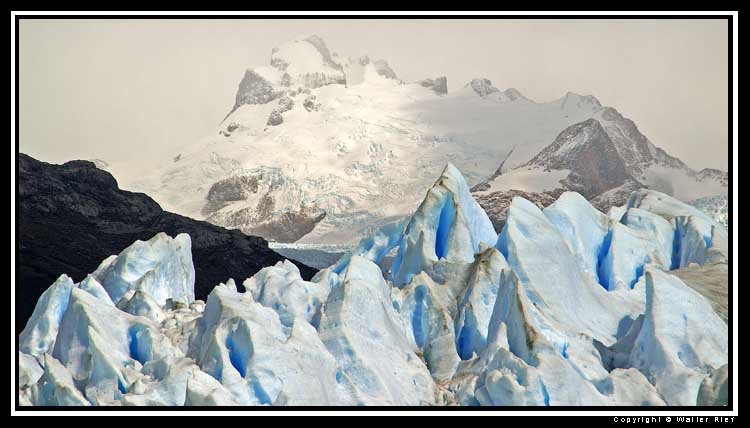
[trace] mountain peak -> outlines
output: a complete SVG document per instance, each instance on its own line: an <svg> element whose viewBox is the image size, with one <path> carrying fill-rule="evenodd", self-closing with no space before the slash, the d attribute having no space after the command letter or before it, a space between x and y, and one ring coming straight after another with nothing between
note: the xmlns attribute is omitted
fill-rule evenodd
<svg viewBox="0 0 750 428"><path fill-rule="evenodd" d="M602 104L600 102L595 96L591 95L582 95L569 91L557 101L560 105L562 109L573 107L586 107L602 108Z"/></svg>
<svg viewBox="0 0 750 428"><path fill-rule="evenodd" d="M433 79L431 78L424 79L418 82L421 86L432 89L436 93L439 95L443 95L447 94L448 90L447 83L447 79L444 75Z"/></svg>
<svg viewBox="0 0 750 428"><path fill-rule="evenodd" d="M272 49L270 65L282 72L288 74L291 81L309 88L314 88L334 83L345 84L346 80L341 65L335 62L327 46L322 38L315 35L297 38Z"/></svg>
<svg viewBox="0 0 750 428"><path fill-rule="evenodd" d="M584 150L589 150L594 146L612 145L614 147L601 124L595 119L591 118L581 122L570 126L562 131L551 144L546 147L526 164L531 165L543 166L552 169L568 169L566 163L573 156Z"/></svg>
<svg viewBox="0 0 750 428"><path fill-rule="evenodd" d="M565 180L568 188L577 191L587 197L592 198L603 192L621 185L632 178L628 173L626 166L616 147L598 120L592 118L573 125L563 130L553 142L526 164L530 166L540 166L550 170L570 170L571 172Z"/></svg>
<svg viewBox="0 0 750 428"><path fill-rule="evenodd" d="M466 85L471 87L480 97L484 97L493 93L500 92L500 90L493 86L491 81L486 78L474 78Z"/></svg>

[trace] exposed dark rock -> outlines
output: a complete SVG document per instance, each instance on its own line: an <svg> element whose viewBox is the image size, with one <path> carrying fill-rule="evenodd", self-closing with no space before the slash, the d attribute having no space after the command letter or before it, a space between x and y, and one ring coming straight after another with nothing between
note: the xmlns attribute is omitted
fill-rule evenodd
<svg viewBox="0 0 750 428"><path fill-rule="evenodd" d="M484 78L477 78L470 81L469 85L479 96L484 97L490 94L498 92L500 90L493 86L491 80Z"/></svg>
<svg viewBox="0 0 750 428"><path fill-rule="evenodd" d="M386 60L380 59L373 62L373 65L377 73L382 76L389 79L398 79L396 74L391 68Z"/></svg>
<svg viewBox="0 0 750 428"><path fill-rule="evenodd" d="M432 79L425 79L419 82L421 86L426 87L431 89L438 94L442 95L447 94L448 90L447 85L447 78L443 76Z"/></svg>
<svg viewBox="0 0 750 428"><path fill-rule="evenodd" d="M205 216L219 210L230 203L237 201L245 200L249 195L258 191L258 177L253 175L233 175L213 184L210 189L206 197L208 203L201 209L201 214Z"/></svg>
<svg viewBox="0 0 750 428"><path fill-rule="evenodd" d="M279 97L278 105L270 114L266 125L276 126L284 122L282 114L292 109L294 105L294 100L287 95L283 95L280 99Z"/></svg>
<svg viewBox="0 0 750 428"><path fill-rule="evenodd" d="M47 164L20 153L18 161L18 242L16 297L16 325L19 332L24 326L42 292L63 272L78 282L97 268L100 262L109 256L117 254L137 240L148 240L160 231L173 236L186 232L191 236L193 260L196 272L195 294L198 299L205 299L215 285L232 277L239 283L264 267L285 259L268 248L268 243L264 239L164 211L157 203L145 194L120 190L113 176L87 161L71 161L61 165ZM304 278L311 278L315 270L296 262Z"/></svg>
<svg viewBox="0 0 750 428"><path fill-rule="evenodd" d="M592 205L600 211L606 213L611 207L624 205L627 201L631 193L644 187L641 183L633 179L628 179L621 185L603 192L592 198L589 201Z"/></svg>
<svg viewBox="0 0 750 428"><path fill-rule="evenodd" d="M291 86L291 77L288 73L284 73L282 76L280 84L285 87L287 87Z"/></svg>
<svg viewBox="0 0 750 428"><path fill-rule="evenodd" d="M565 190L559 189L553 192L534 193L517 190L513 190L498 192L482 195L473 194L474 197L487 214L494 226L496 231L500 232L504 226L507 216L507 210L511 203L514 197L519 196L528 200L541 209L553 203Z"/></svg>
<svg viewBox="0 0 750 428"><path fill-rule="evenodd" d="M263 236L276 242L295 242L313 230L316 225L325 218L326 213L316 205L303 203L296 209L276 212L276 199L283 194L287 196L297 188L297 183L288 177L278 168L257 168L225 178L213 184L208 192L206 204L201 211L207 221L243 231L248 234ZM237 202L244 202L240 207L222 211L223 208Z"/></svg>
<svg viewBox="0 0 750 428"><path fill-rule="evenodd" d="M539 166L549 170L570 170L570 175L562 182L568 190L575 191L590 199L603 192L621 185L631 178L614 144L598 121L594 119L589 119L585 121L571 126L562 131L554 141L528 162L526 166Z"/></svg>
<svg viewBox="0 0 750 428"><path fill-rule="evenodd" d="M273 84L251 69L247 69L240 83L233 108L227 115L225 119L241 106L247 104L265 104L283 95L283 91L276 90Z"/></svg>
<svg viewBox="0 0 750 428"><path fill-rule="evenodd" d="M312 231L321 220L325 219L326 213L315 206L304 207L299 211L286 211L272 216L266 215L267 220L255 220L260 214L269 212L274 206L274 200L268 195L261 200L259 208L248 208L236 211L223 218L222 223L230 227L236 227L245 233L267 237L274 242L288 243L295 242Z"/></svg>
<svg viewBox="0 0 750 428"><path fill-rule="evenodd" d="M280 98L278 102L278 106L277 109L279 113L283 113L288 111L292 109L294 105L294 101L288 96L285 95Z"/></svg>
<svg viewBox="0 0 750 428"><path fill-rule="evenodd" d="M690 169L679 159L669 155L663 150L651 144L647 137L641 133L633 121L624 117L614 108L606 107L601 112L601 123L617 150L629 173L634 176L638 176L643 172L644 168L656 162L669 167L688 170Z"/></svg>
<svg viewBox="0 0 750 428"><path fill-rule="evenodd" d="M238 93L236 95L235 108L241 105L248 104L265 104L277 98L284 93L281 91L276 91L273 84L252 70L247 70L242 80L239 85Z"/></svg>
<svg viewBox="0 0 750 428"><path fill-rule="evenodd" d="M271 126L275 126L279 125L283 122L283 118L281 114L278 110L274 109L270 114L268 119L267 121L267 125Z"/></svg>
<svg viewBox="0 0 750 428"><path fill-rule="evenodd" d="M320 103L318 103L317 104L315 95L308 95L303 102L303 106L308 112L311 111L317 111L320 107Z"/></svg>

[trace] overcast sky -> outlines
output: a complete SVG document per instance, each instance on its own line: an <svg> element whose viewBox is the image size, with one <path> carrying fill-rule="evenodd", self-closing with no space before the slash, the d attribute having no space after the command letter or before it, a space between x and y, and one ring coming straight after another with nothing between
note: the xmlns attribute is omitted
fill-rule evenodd
<svg viewBox="0 0 750 428"><path fill-rule="evenodd" d="M474 77L487 77L499 88L515 87L534 101L550 101L570 92L595 95L604 105L612 106L634 121L650 140L695 168L727 168L728 127L728 29L726 21L714 20L581 20L409 20L57 20L20 21L20 151L50 162L89 158L134 162L173 153L180 147L212 133L233 104L236 88L246 68L268 64L271 48L302 34L319 34L332 51L341 55L386 58L399 77L407 81L442 75L447 75L449 90L456 89Z"/></svg>

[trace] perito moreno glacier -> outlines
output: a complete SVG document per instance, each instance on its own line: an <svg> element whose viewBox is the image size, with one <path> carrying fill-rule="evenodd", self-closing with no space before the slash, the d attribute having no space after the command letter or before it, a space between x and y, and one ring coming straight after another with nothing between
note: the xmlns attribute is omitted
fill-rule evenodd
<svg viewBox="0 0 750 428"><path fill-rule="evenodd" d="M109 258L79 284L63 274L41 297L19 340L19 399L22 406L184 406L197 405L248 406L463 405L467 406L688 405L722 405L727 399L728 327L705 295L679 278L679 269L697 270L727 261L728 237L725 228L693 207L653 190L634 191L625 205L601 214L577 193L567 192L544 210L517 196L512 202L500 234L471 195L460 172L449 163L409 221L388 225L307 282L290 261L266 267L251 278L232 278L214 288L205 303L193 298L194 272L190 236L158 234L147 242L137 241L118 255Z"/></svg>

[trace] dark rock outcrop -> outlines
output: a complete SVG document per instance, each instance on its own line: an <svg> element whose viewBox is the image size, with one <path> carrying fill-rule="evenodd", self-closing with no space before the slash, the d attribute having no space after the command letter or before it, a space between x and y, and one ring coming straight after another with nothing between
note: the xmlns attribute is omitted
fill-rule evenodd
<svg viewBox="0 0 750 428"><path fill-rule="evenodd" d="M599 114L601 118L600 122L613 143L630 174L637 177L648 167L655 163L668 167L690 171L690 168L679 159L670 155L660 148L653 145L646 136L642 134L636 125L632 120L625 117L614 108L606 107Z"/></svg>
<svg viewBox="0 0 750 428"><path fill-rule="evenodd" d="M304 99L303 104L304 109L309 112L312 111L318 111L321 105L320 103L316 102L316 96L314 95L309 95Z"/></svg>
<svg viewBox="0 0 750 428"><path fill-rule="evenodd" d="M271 126L275 126L280 125L283 121L283 113L291 110L294 105L294 101L288 95L284 95L279 98L278 102L278 106L272 110L267 121L267 125Z"/></svg>
<svg viewBox="0 0 750 428"><path fill-rule="evenodd" d="M196 273L195 294L197 299L205 299L213 287L231 277L239 284L263 267L272 265L285 258L268 248L268 243L264 239L164 211L154 200L144 194L120 190L113 176L87 161L71 161L61 165L44 163L19 153L18 163L17 252L16 281L16 325L18 330L22 329L42 292L63 272L78 282L95 270L101 261L111 255L117 254L137 240L147 240L162 231L172 236L186 232L191 236L193 259ZM296 262L304 278L311 278L316 270Z"/></svg>
<svg viewBox="0 0 750 428"><path fill-rule="evenodd" d="M277 242L295 242L313 230L317 224L325 218L326 213L313 202L308 204L301 199L300 205L292 209L277 210L277 200L299 194L299 184L293 179L285 175L281 169L262 167L236 173L213 184L206 197L207 201L201 212L209 222L234 229L238 229L247 234L262 236ZM233 203L235 206L227 210L222 210Z"/></svg>
<svg viewBox="0 0 750 428"><path fill-rule="evenodd" d="M539 166L549 170L570 170L570 173L563 183L567 190L576 191L588 199L593 198L601 193L619 186L631 178L615 146L599 122L593 118L571 126L562 131L555 140L527 163L528 166Z"/></svg>
<svg viewBox="0 0 750 428"><path fill-rule="evenodd" d="M490 94L498 92L500 90L493 86L491 80L484 78L475 78L468 84L480 97L484 97Z"/></svg>
<svg viewBox="0 0 750 428"><path fill-rule="evenodd" d="M473 195L479 204L485 211L490 219L497 232L501 231L504 227L507 216L507 211L514 197L519 196L533 203L538 207L542 209L556 201L559 196L565 191L561 189L551 192L545 192L539 193L516 190L511 190L481 195ZM482 187L475 187L471 191L480 191Z"/></svg>
<svg viewBox="0 0 750 428"><path fill-rule="evenodd" d="M283 119L282 115L278 110L274 109L269 115L269 117L267 121L267 125L272 126L277 126L283 123Z"/></svg>
<svg viewBox="0 0 750 428"><path fill-rule="evenodd" d="M425 79L419 82L422 87L430 88L435 92L440 95L447 94L448 90L447 85L447 79L445 76L441 76L434 79Z"/></svg>
<svg viewBox="0 0 750 428"><path fill-rule="evenodd" d="M227 116L233 112L242 105L249 104L266 104L283 95L283 91L277 90L274 85L252 69L247 69L240 83L233 108Z"/></svg>
<svg viewBox="0 0 750 428"><path fill-rule="evenodd" d="M392 79L397 80L398 78L394 71L391 68L386 60L380 59L373 62L376 73L388 79Z"/></svg>

